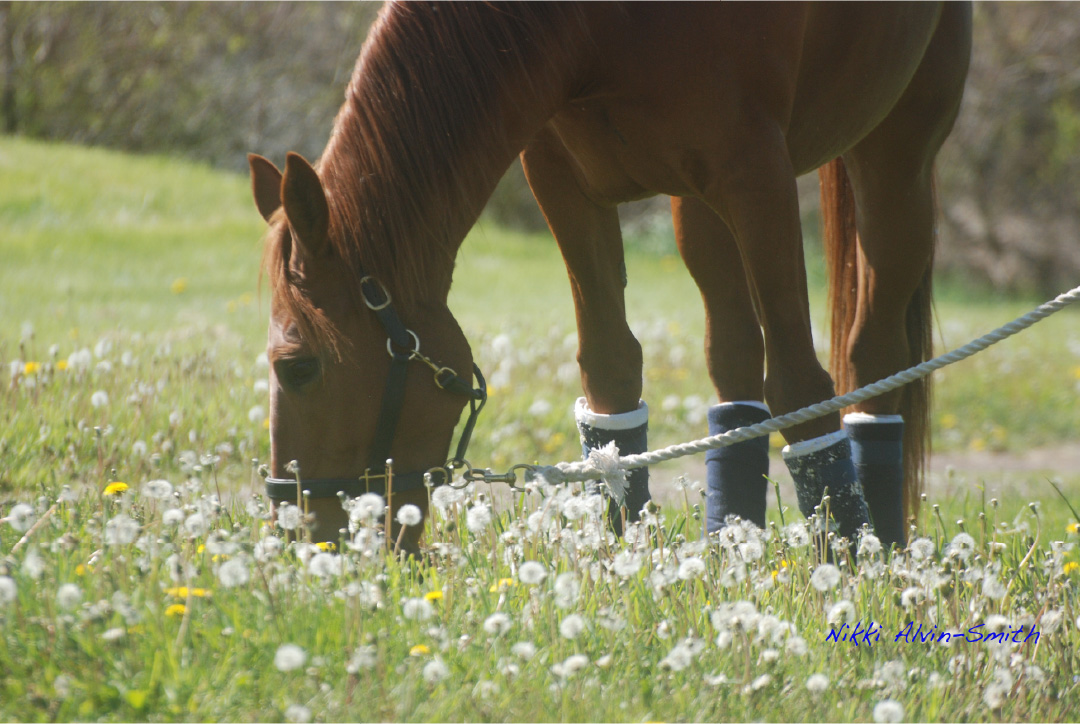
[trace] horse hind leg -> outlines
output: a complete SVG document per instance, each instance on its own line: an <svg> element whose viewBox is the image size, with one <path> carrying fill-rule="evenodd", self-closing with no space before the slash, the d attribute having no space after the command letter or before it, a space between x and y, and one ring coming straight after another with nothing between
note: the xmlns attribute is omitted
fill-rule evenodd
<svg viewBox="0 0 1080 724"><path fill-rule="evenodd" d="M562 144L548 132L539 133L521 155L528 182L555 237L567 267L576 313L579 341L578 359L585 396L577 401L575 414L584 454L614 442L623 456L647 451L648 408L642 400L642 350L626 323L624 298L625 270L621 232L616 208L595 204L581 189L568 162ZM635 522L650 499L647 466L630 471L624 504L627 519ZM623 512L612 502L609 508L609 522L621 534ZM597 490L596 482L586 488Z"/></svg>
<svg viewBox="0 0 1080 724"><path fill-rule="evenodd" d="M725 220L736 240L763 332L767 372L763 390L773 413L783 414L833 397L834 383L819 363L813 344L795 176L782 132L777 126L762 124L738 128L723 164L724 172L701 196ZM795 482L801 513L810 517L828 489L831 512L843 537L851 538L870 520L856 479L848 441L842 430L838 413L790 427L783 433L788 443L783 455ZM755 149L748 154L741 149Z"/></svg>
<svg viewBox="0 0 1080 724"><path fill-rule="evenodd" d="M965 7L946 7L938 30L912 83L890 115L870 134L843 157L853 188L859 242L855 262L855 301L839 339L842 386L854 388L869 384L927 359L931 354L931 278L934 238L933 161L956 118L967 68L968 47L957 39L967 37ZM855 406L856 413L845 418L871 515L882 544L905 544L905 511L916 511L924 452L928 445L929 379Z"/></svg>
<svg viewBox="0 0 1080 724"><path fill-rule="evenodd" d="M753 305L738 247L728 227L712 209L698 199L673 197L671 201L676 240L681 254L702 295L706 313L705 347L706 363L720 402L708 411L709 435L716 435L769 419L769 410L763 401L764 349L761 331ZM732 514L764 528L766 515L767 477L769 469L768 438L762 437L706 453L707 496L706 501L707 532L720 530Z"/></svg>

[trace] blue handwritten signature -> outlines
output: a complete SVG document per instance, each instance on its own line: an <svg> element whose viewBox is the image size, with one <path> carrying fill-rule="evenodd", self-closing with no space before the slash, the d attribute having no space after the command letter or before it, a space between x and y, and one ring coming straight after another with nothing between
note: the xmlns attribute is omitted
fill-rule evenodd
<svg viewBox="0 0 1080 724"><path fill-rule="evenodd" d="M985 624L979 624L971 627L965 632L938 630L936 625L925 630L921 622L916 629L914 622L909 622L894 635L894 643L904 642L909 644L918 643L948 643L959 640L971 643L1026 643L1034 637L1034 643L1038 642L1041 633L1032 627L1022 639L1017 637L1024 635L1026 627L1022 625L1012 630L995 632L983 631ZM879 642L884 628L872 620L864 625L863 621L858 621L853 628L845 622L839 629L831 628L825 638L826 642L845 643L858 647L863 645L870 647Z"/></svg>

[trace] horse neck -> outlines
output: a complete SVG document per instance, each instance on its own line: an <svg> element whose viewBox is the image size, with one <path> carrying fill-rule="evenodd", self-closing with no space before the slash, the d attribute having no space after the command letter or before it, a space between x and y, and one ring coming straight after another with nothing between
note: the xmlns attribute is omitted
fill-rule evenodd
<svg viewBox="0 0 1080 724"><path fill-rule="evenodd" d="M379 276L406 305L434 300L446 303L456 251L514 158L549 119L569 90L572 75L588 45L584 22L567 16L571 9L557 2L519 11L517 4L498 11L469 4L390 3L384 8L362 52L320 166L329 195L341 206L347 242L368 273Z"/></svg>

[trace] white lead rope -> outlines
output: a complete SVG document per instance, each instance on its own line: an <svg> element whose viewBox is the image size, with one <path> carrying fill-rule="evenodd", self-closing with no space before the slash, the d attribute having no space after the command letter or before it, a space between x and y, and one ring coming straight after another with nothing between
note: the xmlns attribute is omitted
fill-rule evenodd
<svg viewBox="0 0 1080 724"><path fill-rule="evenodd" d="M601 480L607 484L613 496L621 502L625 491L626 472L632 469L724 447L779 431L816 419L894 390L929 375L937 370L965 359L1031 326L1080 299L1080 287L1076 287L1014 320L957 349L843 395L755 424L735 429L725 433L640 454L619 456L614 444L591 452L585 461L561 462L551 466L536 466L532 468L533 475L541 477L551 484Z"/></svg>

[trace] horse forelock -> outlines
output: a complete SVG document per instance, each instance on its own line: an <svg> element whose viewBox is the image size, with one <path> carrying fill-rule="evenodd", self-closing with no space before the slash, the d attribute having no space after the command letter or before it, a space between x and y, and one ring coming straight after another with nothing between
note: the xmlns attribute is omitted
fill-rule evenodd
<svg viewBox="0 0 1080 724"><path fill-rule="evenodd" d="M283 209L279 209L269 220L269 228L264 239L263 262L263 272L268 279L273 301L289 320L296 324L302 337L313 346L313 350L325 353L339 359L347 342L333 323L291 276L289 269L292 249L290 238L286 230L287 222Z"/></svg>

